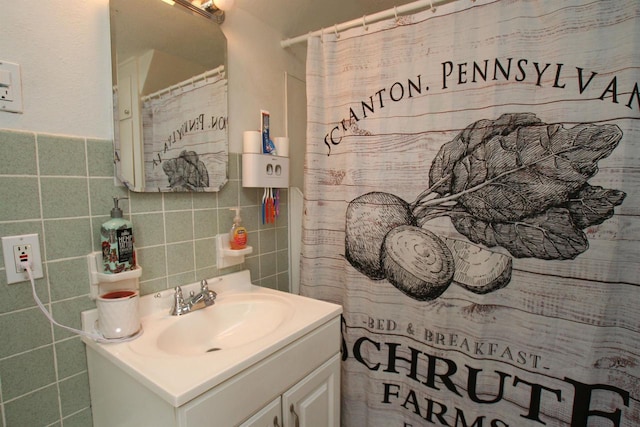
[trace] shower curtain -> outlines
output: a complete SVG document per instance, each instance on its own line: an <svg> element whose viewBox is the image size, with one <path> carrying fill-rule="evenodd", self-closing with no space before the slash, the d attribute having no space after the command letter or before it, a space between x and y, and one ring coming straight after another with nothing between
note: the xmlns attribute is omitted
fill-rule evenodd
<svg viewBox="0 0 640 427"><path fill-rule="evenodd" d="M460 0L439 8L363 26L339 34L330 28L308 40L307 73L308 116L301 277L301 294L342 304L342 426L412 427L427 425L464 427L581 426L640 426L640 172L640 3L636 0L575 0L553 1L511 0Z"/></svg>
<svg viewBox="0 0 640 427"><path fill-rule="evenodd" d="M228 146L227 137L227 80L223 71L222 73L195 81L188 80L179 84L177 89L164 91L161 95L151 97L143 103L142 112L144 143L145 191L173 192L178 191L203 192L218 192L227 181Z"/></svg>

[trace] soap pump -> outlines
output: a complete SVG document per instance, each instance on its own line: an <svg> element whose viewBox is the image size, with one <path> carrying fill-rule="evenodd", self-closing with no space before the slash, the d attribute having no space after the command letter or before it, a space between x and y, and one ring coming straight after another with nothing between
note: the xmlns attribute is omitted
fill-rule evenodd
<svg viewBox="0 0 640 427"><path fill-rule="evenodd" d="M101 246L103 258L103 272L107 274L114 274L135 269L136 265L134 246L133 228L131 222L123 218L123 213L119 206L119 200L129 199L125 197L113 197L114 206L111 211L111 219L101 225Z"/></svg>
<svg viewBox="0 0 640 427"><path fill-rule="evenodd" d="M229 235L229 244L231 249L236 250L242 249L246 248L247 242L247 231L245 227L241 226L240 208L239 207L235 208L230 208L230 210L234 210L236 212L235 216L233 220L233 224L230 230Z"/></svg>

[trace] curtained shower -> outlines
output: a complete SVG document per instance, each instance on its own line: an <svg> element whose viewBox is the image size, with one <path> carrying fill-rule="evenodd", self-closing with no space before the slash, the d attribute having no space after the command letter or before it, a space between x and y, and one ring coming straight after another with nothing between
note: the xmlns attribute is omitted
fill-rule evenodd
<svg viewBox="0 0 640 427"><path fill-rule="evenodd" d="M479 0L457 2L341 32L325 31L307 40L307 134L300 294L343 304L342 426L513 426L640 426L640 144L640 3L636 0Z"/></svg>

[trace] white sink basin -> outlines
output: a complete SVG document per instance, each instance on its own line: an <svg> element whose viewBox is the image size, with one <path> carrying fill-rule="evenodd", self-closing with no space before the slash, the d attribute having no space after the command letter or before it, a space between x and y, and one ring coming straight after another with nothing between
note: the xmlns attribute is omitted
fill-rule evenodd
<svg viewBox="0 0 640 427"><path fill-rule="evenodd" d="M112 344L100 344L88 338L82 337L87 346L96 351L177 408L192 399L297 340L339 315L342 311L340 306L329 303L252 285L248 269L209 280L209 288L217 293L216 304L178 317L169 315L174 293L172 289L153 295L146 295L140 298L140 317L143 333L131 341ZM96 309L82 312L83 329L92 331L97 319ZM188 296L191 291L198 292L200 288L199 282L182 286L183 293Z"/></svg>
<svg viewBox="0 0 640 427"><path fill-rule="evenodd" d="M216 351L227 351L263 338L274 331L293 315L293 306L290 302L278 295L248 293L240 293L219 296L214 305L180 316L171 316L167 314L157 319L152 328L150 324L154 319L147 319L148 326L142 336L130 343L130 347L138 353L152 355L194 356Z"/></svg>

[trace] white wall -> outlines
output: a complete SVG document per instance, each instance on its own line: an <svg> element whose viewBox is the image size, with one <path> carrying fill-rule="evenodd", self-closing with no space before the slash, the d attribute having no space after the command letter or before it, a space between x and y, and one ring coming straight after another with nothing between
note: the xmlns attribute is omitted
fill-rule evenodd
<svg viewBox="0 0 640 427"><path fill-rule="evenodd" d="M0 26L2 34L0 38L0 60L17 63L22 67L24 114L0 113L0 128L108 139L113 138L112 123L111 77L108 0L49 0L35 3L26 1L0 0ZM304 63L279 46L282 36L245 11L236 9L229 11L222 28L228 40L230 152L242 152L242 131L259 128L259 109L266 109L271 112L272 136L284 135L284 73L286 69L295 75L304 76Z"/></svg>
<svg viewBox="0 0 640 427"><path fill-rule="evenodd" d="M235 9L227 13L227 17L222 27L228 42L229 92L230 151L242 152L242 132L246 130L258 130L260 125L260 109L269 110L271 116L271 137L286 135L284 99L285 71L304 76L304 62L280 47L282 36L250 14L240 9ZM305 104L299 108L306 108Z"/></svg>
<svg viewBox="0 0 640 427"><path fill-rule="evenodd" d="M34 3L27 1L0 0L0 32L0 60L21 64L24 114L0 113L0 128L101 138L112 138L110 90L111 85L108 0L73 1L61 0L51 0Z"/></svg>

